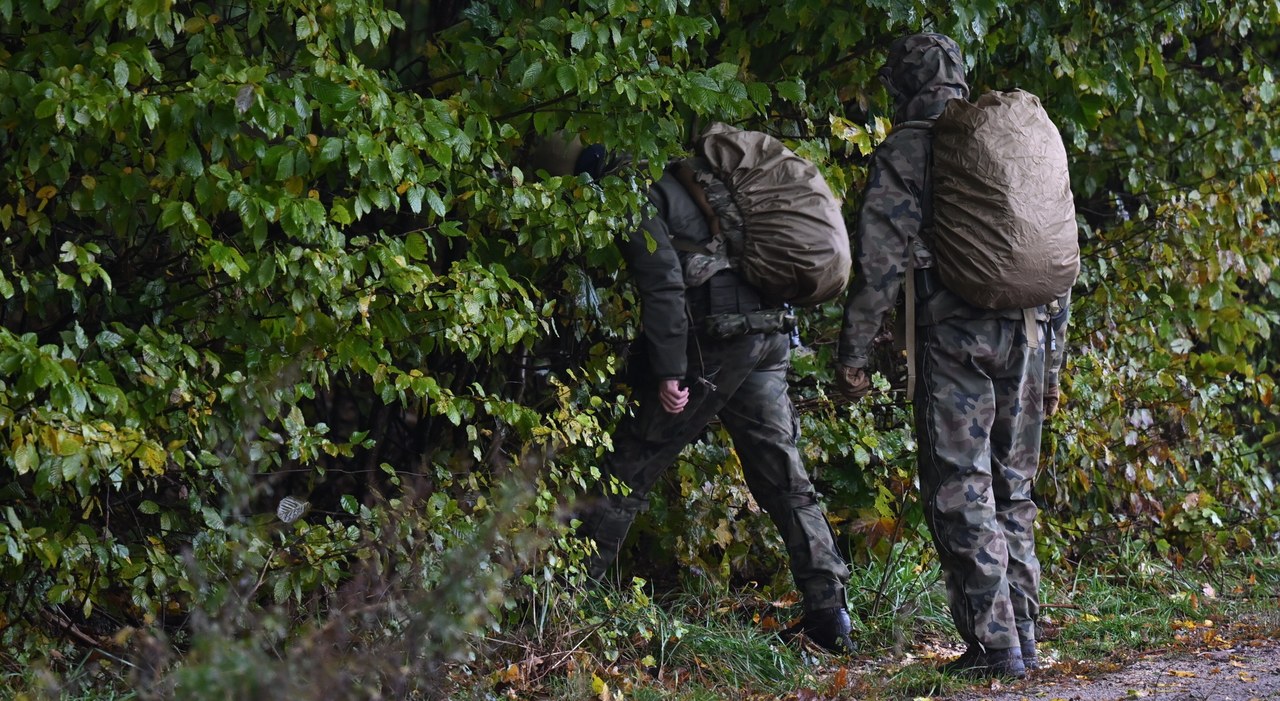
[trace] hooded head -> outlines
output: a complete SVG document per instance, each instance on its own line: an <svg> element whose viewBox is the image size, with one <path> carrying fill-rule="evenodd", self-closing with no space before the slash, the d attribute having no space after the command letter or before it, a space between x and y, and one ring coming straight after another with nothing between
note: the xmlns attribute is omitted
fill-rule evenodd
<svg viewBox="0 0 1280 701"><path fill-rule="evenodd" d="M934 33L921 33L900 38L892 44L885 64L878 74L894 101L894 122L934 118L940 114L948 100L958 98L966 100L970 92L965 79L962 57L958 46L950 37Z"/></svg>
<svg viewBox="0 0 1280 701"><path fill-rule="evenodd" d="M553 176L576 175L587 173L594 179L598 179L609 171L611 167L616 167L616 163L609 162L605 148L598 144L584 145L579 137L575 135L571 140L562 132L556 132L551 135L537 140L528 157L527 163L532 170L544 170Z"/></svg>

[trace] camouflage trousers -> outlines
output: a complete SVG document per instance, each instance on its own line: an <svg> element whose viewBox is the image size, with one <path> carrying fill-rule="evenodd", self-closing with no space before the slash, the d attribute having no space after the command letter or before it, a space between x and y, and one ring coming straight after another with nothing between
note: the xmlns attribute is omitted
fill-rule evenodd
<svg viewBox="0 0 1280 701"><path fill-rule="evenodd" d="M1039 323L1040 348L1029 348L1022 319L950 319L918 327L915 428L919 444L918 469L925 514L945 573L949 605L957 630L966 642L997 650L1018 647L1021 640L1034 640L1035 621L1038 615L1040 566L1035 551L1034 530L1037 508L1031 495L1038 464L1043 416L1044 324Z"/></svg>
<svg viewBox="0 0 1280 701"><path fill-rule="evenodd" d="M770 515L788 550L790 569L807 611L846 605L844 584L850 573L835 545L834 536L797 450L799 423L789 396L786 376L790 360L789 337L784 333L744 335L729 339L691 341L689 357L696 362L691 372L701 374L689 380L690 400L683 412L669 415L661 407L656 394L656 382L647 382L638 392L638 407L635 415L624 417L612 437L613 449L604 466L604 484L612 477L631 488L627 495L609 494L588 505L580 533L595 540L598 551L587 564L590 576L600 578L617 557L632 521L647 504L649 493L663 472L673 465L684 447L699 437L713 418L718 417L732 438L748 487L757 503Z"/></svg>

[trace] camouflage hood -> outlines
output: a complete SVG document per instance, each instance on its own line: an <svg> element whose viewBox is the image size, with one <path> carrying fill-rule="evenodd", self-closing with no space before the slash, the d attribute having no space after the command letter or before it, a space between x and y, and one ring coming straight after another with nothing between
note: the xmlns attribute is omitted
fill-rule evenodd
<svg viewBox="0 0 1280 701"><path fill-rule="evenodd" d="M894 100L894 122L935 118L941 113L947 101L954 98L967 99L969 92L964 73L963 62L958 45L950 38L940 34L925 33L899 38L891 46L887 60L879 75Z"/></svg>

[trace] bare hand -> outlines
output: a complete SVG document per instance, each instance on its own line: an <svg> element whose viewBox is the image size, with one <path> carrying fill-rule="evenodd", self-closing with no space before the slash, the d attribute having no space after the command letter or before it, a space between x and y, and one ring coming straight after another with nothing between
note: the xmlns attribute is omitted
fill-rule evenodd
<svg viewBox="0 0 1280 701"><path fill-rule="evenodd" d="M666 379L660 381L658 394L661 403L665 411L672 414L677 414L683 411L688 402L689 396L689 390L680 386L680 381L676 379Z"/></svg>

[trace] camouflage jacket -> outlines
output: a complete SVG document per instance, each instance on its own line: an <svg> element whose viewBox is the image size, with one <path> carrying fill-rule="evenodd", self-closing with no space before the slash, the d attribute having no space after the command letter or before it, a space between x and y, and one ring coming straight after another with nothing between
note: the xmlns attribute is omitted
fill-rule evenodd
<svg viewBox="0 0 1280 701"><path fill-rule="evenodd" d="M930 144L929 131L920 129L905 129L892 132L873 154L859 216L853 235L854 253L854 271L846 303L838 357L843 364L858 367L866 367L873 340L879 332L886 317L893 309L910 266L925 268L934 266L932 255L919 237L923 214L922 203Z"/></svg>
<svg viewBox="0 0 1280 701"><path fill-rule="evenodd" d="M853 232L854 274L846 302L838 356L841 363L855 367L866 367L873 341L893 308L909 270L934 267L933 256L921 235L932 141L928 129L906 128L893 130L873 153L858 220ZM887 62L880 75L895 103L894 123L936 119L950 99L968 99L968 90L959 49L951 39L937 34L920 34L900 39L891 47ZM1046 383L1055 387L1066 343L1069 296L1061 301L1062 311L1051 318L1055 340L1046 368ZM973 319L990 315L985 311L972 308L956 311Z"/></svg>

